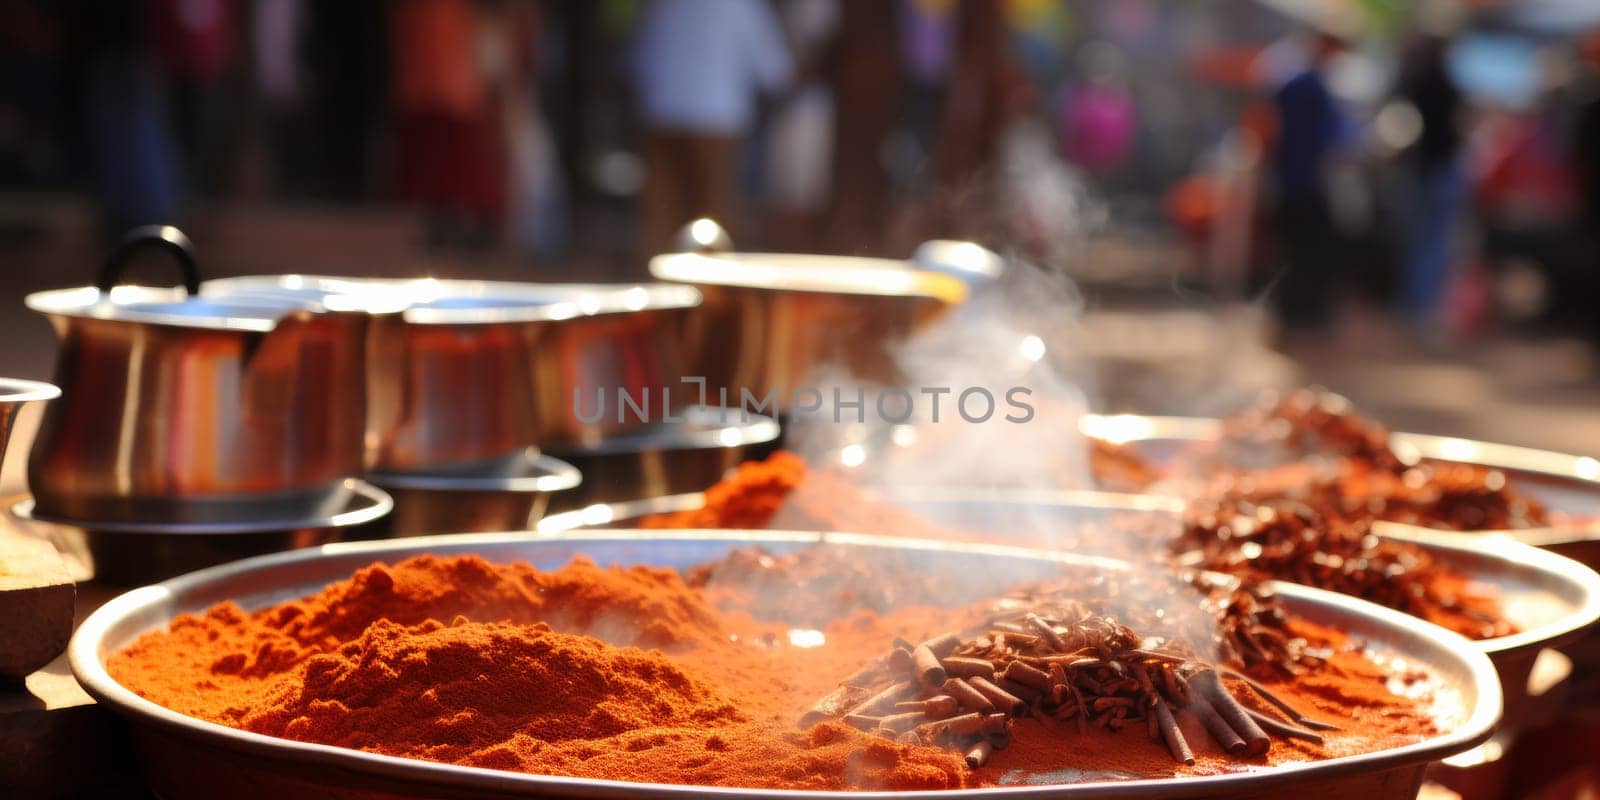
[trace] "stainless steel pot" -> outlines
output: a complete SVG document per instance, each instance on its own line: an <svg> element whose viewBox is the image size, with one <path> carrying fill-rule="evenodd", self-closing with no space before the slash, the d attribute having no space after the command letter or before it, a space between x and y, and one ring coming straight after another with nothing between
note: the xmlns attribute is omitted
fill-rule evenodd
<svg viewBox="0 0 1600 800"><path fill-rule="evenodd" d="M367 478L393 496L396 507L391 514L374 522L368 529L379 537L397 537L431 534L525 530L542 519L553 495L578 487L582 479L579 471L569 464L531 450L509 467L490 470L472 470L426 474L404 473L372 473Z"/></svg>
<svg viewBox="0 0 1600 800"><path fill-rule="evenodd" d="M552 455L575 466L583 476L582 484L553 498L551 508L560 511L595 504L705 490L745 458L748 450L776 440L781 430L777 422L767 416L714 407L691 407L681 412L682 422L661 421L641 431L588 445L549 448Z"/></svg>
<svg viewBox="0 0 1600 800"><path fill-rule="evenodd" d="M198 297L198 275L187 237L172 227L150 227L133 231L101 268L96 286L34 293L26 304L49 318L59 338L55 379L63 397L47 409L29 461L29 480L41 514L97 522L211 522L247 519L267 513L313 516L333 513L350 497L346 479L362 473L366 315L281 300L221 301ZM166 252L183 271L184 289L162 289L116 285L119 272L134 254L150 248Z"/></svg>
<svg viewBox="0 0 1600 800"><path fill-rule="evenodd" d="M796 405L795 390L823 377L822 370L846 370L854 380L893 386L902 380L891 354L893 345L968 296L968 284L950 274L920 269L910 262L870 258L793 254L711 252L703 251L658 255L649 264L654 278L694 285L704 296L704 304L691 316L688 338L692 352L698 356L696 374L705 377L712 392L727 391L725 405L739 405L744 391L761 403L771 394L778 414Z"/></svg>
<svg viewBox="0 0 1600 800"><path fill-rule="evenodd" d="M557 536L487 534L422 538L376 543L344 543L226 565L127 593L107 603L81 625L68 650L74 673L88 693L128 721L144 774L154 791L164 798L313 796L331 798L424 797L437 798L544 797L631 798L901 798L905 800L955 800L959 798L1263 798L1292 796L1306 800L1359 797L1371 800L1413 800L1427 763L1484 742L1499 716L1501 701L1492 666L1460 637L1389 610L1343 596L1283 583L1276 591L1291 613L1347 632L1380 658L1401 662L1438 678L1433 712L1441 714L1436 735L1392 749L1269 768L1181 778L1065 783L1066 775L1014 775L1015 785L946 791L832 793L655 784L536 775L421 761L265 736L187 717L143 698L117 682L104 667L106 659L145 632L165 627L178 614L195 613L226 599L250 610L316 591L376 560L392 563L417 554L478 554L494 562L523 561L550 570L581 554L603 563L686 568L755 544L777 552L810 546L886 551L917 559L925 572L959 582L975 576L1007 576L1021 583L1064 570L1126 570L1116 562L1014 548L831 534L632 530Z"/></svg>
<svg viewBox="0 0 1600 800"><path fill-rule="evenodd" d="M443 467L509 468L526 448L597 442L610 436L638 430L644 422L614 413L615 397L624 392L636 400L647 395L659 414L664 390L681 404L692 388L678 383L685 374L682 331L688 312L700 303L700 293L689 287L665 284L612 285L552 284L424 279L390 280L288 275L226 279L207 282L202 292L216 298L293 297L302 299L341 297L383 313L373 316L370 340L368 425L369 466L379 472L431 472ZM613 413L580 416L576 409L594 409L595 393L604 393Z"/></svg>

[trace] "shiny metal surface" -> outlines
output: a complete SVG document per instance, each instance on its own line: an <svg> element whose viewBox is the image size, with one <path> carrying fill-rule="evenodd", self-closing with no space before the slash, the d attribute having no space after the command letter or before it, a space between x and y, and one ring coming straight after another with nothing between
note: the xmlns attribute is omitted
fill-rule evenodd
<svg viewBox="0 0 1600 800"><path fill-rule="evenodd" d="M370 529L377 536L411 536L429 534L524 530L541 520L553 494L575 489L583 481L577 468L552 457L534 452L525 454L508 467L490 471L425 474L372 473L367 478L394 497L394 512L374 522Z"/></svg>
<svg viewBox="0 0 1600 800"><path fill-rule="evenodd" d="M4 461L13 427L21 411L30 403L55 399L60 396L60 390L54 385L42 382L8 378L0 378L0 464Z"/></svg>
<svg viewBox="0 0 1600 800"><path fill-rule="evenodd" d="M1568 520L1547 527L1478 532L1500 533L1528 544L1560 553L1594 568L1600 568L1600 459L1591 457L1450 437L1398 432L1391 435L1391 445L1398 453L1423 458L1470 463L1502 470L1513 487L1540 502L1548 509L1566 516ZM1206 418L1129 415L1084 415L1079 424L1085 434L1115 442L1133 444L1139 452L1160 463L1169 463L1197 443L1214 440L1220 435L1220 421ZM1381 523L1386 530L1402 531L1413 527L1397 523Z"/></svg>
<svg viewBox="0 0 1600 800"><path fill-rule="evenodd" d="M1440 734L1417 743L1373 753L1274 768L1178 779L1051 785L1020 785L950 791L897 793L773 791L636 783L533 775L419 761L263 736L187 717L150 702L117 683L105 670L105 659L144 632L164 627L178 614L197 612L225 599L238 602L247 610L315 591L375 560L394 562L412 555L473 553L498 562L521 560L552 569L581 553L599 562L683 567L720 557L730 549L757 544L777 551L820 543L832 547L891 549L924 557L930 571L1001 571L1022 581L1064 568L1098 570L1127 568L1114 562L1007 547L877 538L850 534L622 531L576 535L485 534L332 545L225 565L133 591L112 600L82 623L68 654L75 674L88 693L129 721L146 777L158 795L171 800L214 796L225 791L229 797L313 796L332 798L410 797L463 798L554 796L606 798L699 797L1001 798L1276 797L1292 791L1297 798L1414 798L1425 764L1486 741L1500 714L1500 693L1491 664L1457 636L1377 606L1296 585L1279 585L1279 595L1294 614L1347 631L1379 655L1422 667L1438 676L1445 709L1454 706L1454 719L1441 720Z"/></svg>
<svg viewBox="0 0 1600 800"><path fill-rule="evenodd" d="M362 472L366 316L279 300L223 302L189 296L185 290L116 286L44 291L27 296L27 306L48 316L59 340L54 380L63 396L47 408L29 460L29 481L41 512L83 520L174 523L246 520L272 510L304 517L332 515L349 499L346 479ZM114 268L102 273L103 284L115 280Z"/></svg>
<svg viewBox="0 0 1600 800"><path fill-rule="evenodd" d="M96 581L114 585L137 585L161 580L191 571L243 558L330 543L388 514L394 506L389 494L363 481L349 479L345 504L330 515L306 517L267 513L254 520L217 523L109 523L76 521L39 513L32 498L17 502L10 511L14 517L31 526L91 567Z"/></svg>
<svg viewBox="0 0 1600 800"><path fill-rule="evenodd" d="M657 256L649 263L654 278L695 285L704 296L704 304L691 315L687 333L688 352L698 355L694 374L706 377L712 394L727 390L727 405L739 405L742 390L761 403L771 392L779 414L794 405L794 390L817 378L817 370L846 370L857 378L883 385L898 385L900 377L888 349L968 296L966 284L952 276L914 268L909 262L852 257L762 253L677 253Z"/></svg>
<svg viewBox="0 0 1600 800"><path fill-rule="evenodd" d="M546 449L550 454L573 465L584 477L577 489L552 497L551 509L563 510L630 499L702 491L715 483L745 458L747 450L776 440L781 432L777 421L763 415L697 406L682 411L683 422L673 423L662 422L636 433L612 437L588 446L554 446Z"/></svg>
<svg viewBox="0 0 1600 800"><path fill-rule="evenodd" d="M730 235L724 227L711 218L703 217L692 221L681 228L674 240L674 249L681 252L724 253L735 249Z"/></svg>
<svg viewBox="0 0 1600 800"><path fill-rule="evenodd" d="M920 268L952 275L973 286L980 286L998 279L1005 271L1005 260L998 254L975 242L958 240L930 240L918 246L910 260Z"/></svg>
<svg viewBox="0 0 1600 800"><path fill-rule="evenodd" d="M1098 491L1058 491L1036 492L1020 490L1006 493L1006 497L1014 503L1043 503L1049 505L1048 526L1060 532L1080 524L1101 522L1119 514L1129 513L1168 516L1182 509L1168 498ZM544 533L600 529L637 528L646 517L702 508L706 503L703 491L677 494L610 503L599 503L547 516L537 524L537 530ZM988 527L1009 517L1034 516L1031 512L1010 515L1003 509L990 509L998 515L984 522ZM939 490L934 496L962 495L968 493ZM916 497L922 493L904 493Z"/></svg>
<svg viewBox="0 0 1600 800"><path fill-rule="evenodd" d="M504 466L526 447L595 442L642 427L633 414L619 414L619 392L637 401L648 395L652 413L660 414L665 390L677 406L694 392L679 379L689 374L682 348L688 313L701 302L700 294L691 287L668 284L545 284L425 279L392 280L283 275L225 279L204 283L202 294L217 298L369 298L340 301L377 311L371 323L368 366L367 440L369 468L382 472L424 472L452 466ZM596 395L604 395L605 413L585 422L598 409Z"/></svg>

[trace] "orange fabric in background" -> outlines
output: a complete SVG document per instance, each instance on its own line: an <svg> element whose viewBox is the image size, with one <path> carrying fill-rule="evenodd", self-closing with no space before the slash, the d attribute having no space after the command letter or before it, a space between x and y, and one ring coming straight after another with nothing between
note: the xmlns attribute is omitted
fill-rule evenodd
<svg viewBox="0 0 1600 800"><path fill-rule="evenodd" d="M476 117L484 112L488 90L476 56L478 29L477 13L471 0L395 0L390 19L390 42L393 52L394 103L402 113L439 113L459 117Z"/></svg>

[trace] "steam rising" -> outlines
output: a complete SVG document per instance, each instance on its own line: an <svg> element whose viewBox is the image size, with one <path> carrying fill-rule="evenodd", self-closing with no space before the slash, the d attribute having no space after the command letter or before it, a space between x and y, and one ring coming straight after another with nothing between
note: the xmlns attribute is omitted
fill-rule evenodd
<svg viewBox="0 0 1600 800"><path fill-rule="evenodd" d="M1002 201L993 206L1008 217L1005 235L1015 245L1006 270L998 279L977 285L971 298L895 347L893 354L901 379L896 395L915 399L910 420L883 419L870 399L887 387L863 386L837 368L808 376L807 384L853 397L859 387L868 397L865 421L837 421L831 412L797 416L786 428L787 445L816 468L830 470L941 527L979 533L995 544L1019 544L1062 552L1127 559L1135 573L1148 572L1154 586L1165 579L1165 542L1176 533L1177 520L1165 512L1129 512L1062 503L1018 502L1019 498L1061 500L1060 491L1094 489L1090 444L1078 427L1094 388L1090 363L1085 357L1084 298L1060 266L1081 249L1085 233L1103 224L1104 212L1076 176L1021 131L1010 138L1000 172ZM996 400L999 411L977 423L957 413L952 401L967 388L981 388ZM977 564L949 576L953 592L976 586L1024 582L1028 577L985 574ZM1200 630L1212 627L1197 591L1192 606L1162 612L1191 619ZM1006 400L1019 396L1034 412L1025 422L1006 419ZM1043 257L1051 267L1032 263L1017 255L1018 247ZM948 389L936 414L930 392ZM1117 525L1119 515L1137 516L1135 526ZM1128 603L1147 603L1155 598L1130 596ZM785 527L781 509L772 525Z"/></svg>

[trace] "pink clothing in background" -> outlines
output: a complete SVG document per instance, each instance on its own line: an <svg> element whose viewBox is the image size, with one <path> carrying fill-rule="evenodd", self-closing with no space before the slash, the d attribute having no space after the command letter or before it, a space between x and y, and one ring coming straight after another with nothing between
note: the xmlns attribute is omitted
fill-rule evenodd
<svg viewBox="0 0 1600 800"><path fill-rule="evenodd" d="M1091 173L1102 174L1113 172L1121 167L1132 148L1136 131L1136 117L1133 102L1126 92L1116 88L1099 86L1086 86L1066 94L1061 111L1061 127L1064 152L1070 160Z"/></svg>
<svg viewBox="0 0 1600 800"><path fill-rule="evenodd" d="M206 85L219 80L228 67L235 48L236 3L231 0L160 0L150 6L150 33L162 64L175 79L199 85Z"/></svg>

